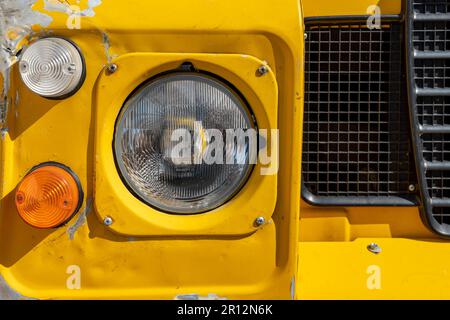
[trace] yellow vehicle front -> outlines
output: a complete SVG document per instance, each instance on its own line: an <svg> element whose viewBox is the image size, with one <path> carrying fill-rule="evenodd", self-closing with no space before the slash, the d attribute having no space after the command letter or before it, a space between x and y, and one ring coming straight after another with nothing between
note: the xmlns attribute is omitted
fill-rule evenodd
<svg viewBox="0 0 450 320"><path fill-rule="evenodd" d="M3 79L0 178L0 299L218 299L449 298L448 219L447 135L448 59L448 4L437 0L425 5L423 0L350 0L339 3L331 0L227 1L214 0L122 1L5 0L0 5L2 48L0 65ZM241 141L234 136L209 156L217 157L217 150L231 151L231 161L207 166L200 160L218 137L231 132L256 132ZM177 151L195 150L193 155L171 158L176 142L187 134L193 144ZM172 134L184 130L174 141Z"/></svg>

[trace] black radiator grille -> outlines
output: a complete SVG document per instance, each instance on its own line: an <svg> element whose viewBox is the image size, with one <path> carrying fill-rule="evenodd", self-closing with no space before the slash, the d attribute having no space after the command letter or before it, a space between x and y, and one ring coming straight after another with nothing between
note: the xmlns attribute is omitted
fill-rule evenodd
<svg viewBox="0 0 450 320"><path fill-rule="evenodd" d="M409 187L416 184L415 168L411 150L409 122L405 88L402 79L402 28L400 23L383 24L381 30L369 30L365 23L307 24L305 79L304 133L303 142L303 197L311 203L329 205L414 205L416 197Z"/></svg>
<svg viewBox="0 0 450 320"><path fill-rule="evenodd" d="M442 235L450 236L450 1L434 0L409 0L407 8L407 37L409 62L410 108L413 121L413 128L416 150L416 159L419 170L419 179L423 201L422 210L430 227Z"/></svg>
<svg viewBox="0 0 450 320"><path fill-rule="evenodd" d="M450 3L446 0L407 0L413 2L413 9L414 13L423 14L423 13L428 14L437 14L437 15L441 14L450 13Z"/></svg>

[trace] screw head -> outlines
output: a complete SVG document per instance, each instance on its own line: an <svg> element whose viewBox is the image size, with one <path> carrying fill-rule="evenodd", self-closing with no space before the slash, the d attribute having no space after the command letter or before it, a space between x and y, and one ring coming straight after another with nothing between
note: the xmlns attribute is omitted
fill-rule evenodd
<svg viewBox="0 0 450 320"><path fill-rule="evenodd" d="M21 73L27 73L29 70L29 66L27 62L25 61L20 61L19 65L19 69Z"/></svg>
<svg viewBox="0 0 450 320"><path fill-rule="evenodd" d="M108 73L110 73L111 74L116 72L118 68L117 64L111 63L109 65L108 63L107 69Z"/></svg>
<svg viewBox="0 0 450 320"><path fill-rule="evenodd" d="M380 254L382 251L381 247L379 247L376 243L372 243L368 245L367 248L369 251L375 254Z"/></svg>
<svg viewBox="0 0 450 320"><path fill-rule="evenodd" d="M304 40L307 40L308 36L308 34L306 33L304 33Z"/></svg>
<svg viewBox="0 0 450 320"><path fill-rule="evenodd" d="M64 66L63 72L68 75L73 75L75 73L76 69L76 65L73 63L69 63Z"/></svg>
<svg viewBox="0 0 450 320"><path fill-rule="evenodd" d="M104 225L109 226L111 226L113 223L113 219L111 217L107 216L108 217L105 217L103 221Z"/></svg>
<svg viewBox="0 0 450 320"><path fill-rule="evenodd" d="M263 65L258 68L257 73L260 76L262 76L268 73L269 71L269 67L267 65Z"/></svg>
<svg viewBox="0 0 450 320"><path fill-rule="evenodd" d="M265 218L263 217L260 217L256 218L255 222L255 226L259 227L260 226L264 225L266 222Z"/></svg>
<svg viewBox="0 0 450 320"><path fill-rule="evenodd" d="M414 192L416 190L416 186L414 184L410 184L412 185L409 185L408 189L410 192Z"/></svg>

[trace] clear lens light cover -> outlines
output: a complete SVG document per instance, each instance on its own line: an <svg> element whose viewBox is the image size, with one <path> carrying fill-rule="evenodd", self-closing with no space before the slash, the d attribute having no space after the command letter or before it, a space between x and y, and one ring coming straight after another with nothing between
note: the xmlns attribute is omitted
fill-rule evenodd
<svg viewBox="0 0 450 320"><path fill-rule="evenodd" d="M83 58L79 50L70 41L60 38L51 37L38 40L25 49L19 63L19 70L23 81L30 90L41 96L48 98L63 98L69 96L77 91L84 81L85 73L85 68Z"/></svg>
<svg viewBox="0 0 450 320"><path fill-rule="evenodd" d="M237 139L226 139L228 130L239 129L243 131L254 128L253 119L244 102L228 86L213 78L199 74L179 73L158 78L140 88L125 104L116 124L115 149L116 160L121 174L126 183L139 198L148 204L168 213L185 214L203 213L219 207L235 195L245 183L252 169L251 158L250 138L235 144ZM204 161L208 146L217 139L223 133L222 146L210 154L215 156L223 152L223 161ZM193 152L176 159L174 150L181 141L191 142L188 149ZM174 139L174 132L181 132L180 140ZM213 139L208 133L211 128L216 134ZM187 136L182 132L188 132Z"/></svg>

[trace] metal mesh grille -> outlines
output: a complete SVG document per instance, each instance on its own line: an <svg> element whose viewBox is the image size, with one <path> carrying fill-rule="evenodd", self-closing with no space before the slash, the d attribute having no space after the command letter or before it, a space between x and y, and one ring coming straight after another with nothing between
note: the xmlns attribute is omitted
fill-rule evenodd
<svg viewBox="0 0 450 320"><path fill-rule="evenodd" d="M394 204L397 198L402 205L402 199L414 199L408 188L415 183L416 176L410 150L410 133L405 90L402 84L402 54L401 27L399 23L384 25L381 30L369 30L365 24L353 24L307 25L305 84L304 135L303 156L303 191L313 195L316 201L328 204L341 203L338 198L348 199L353 204L362 204L373 203L369 198L378 199L379 203Z"/></svg>
<svg viewBox="0 0 450 320"><path fill-rule="evenodd" d="M413 11L417 13L436 14L441 14L450 13L450 2L447 0L413 0Z"/></svg>
<svg viewBox="0 0 450 320"><path fill-rule="evenodd" d="M417 122L416 134L418 138L418 157L422 180L425 212L435 223L442 224L438 228L432 223L433 227L443 234L450 234L450 229L443 225L450 225L450 1L434 0L412 0L408 13L411 20L408 32L410 51L413 55L411 75L412 110Z"/></svg>

